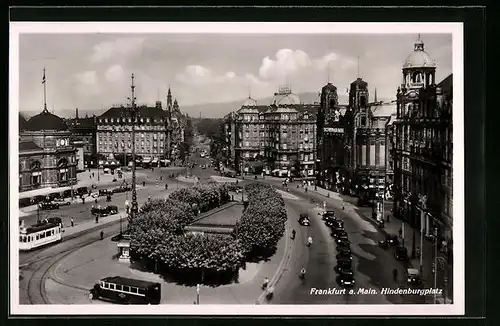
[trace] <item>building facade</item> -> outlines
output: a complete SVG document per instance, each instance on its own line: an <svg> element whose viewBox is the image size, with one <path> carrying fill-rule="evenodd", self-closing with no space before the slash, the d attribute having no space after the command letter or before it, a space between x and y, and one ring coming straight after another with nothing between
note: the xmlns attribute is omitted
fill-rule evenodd
<svg viewBox="0 0 500 326"><path fill-rule="evenodd" d="M47 187L61 187L73 185L77 184L77 168L76 151L70 140L71 134L63 119L51 113L45 108L40 114L34 116L27 121L20 117L19 144L19 191L24 191Z"/></svg>
<svg viewBox="0 0 500 326"><path fill-rule="evenodd" d="M94 114L91 118L87 114L84 118L80 118L78 114L78 109L75 109L76 114L74 119L69 119L65 121L71 133L71 142L81 144L83 152L83 161L84 167L96 167L98 159L97 158L97 118Z"/></svg>
<svg viewBox="0 0 500 326"><path fill-rule="evenodd" d="M257 105L256 101L249 97L234 115L234 141L235 145L234 156L235 168L243 172L249 172L253 167L253 172L271 174L284 177L293 175L313 179L315 178L316 141L316 115L319 105L301 104L297 95L293 94L289 86L281 86L279 91L275 94L271 105ZM261 169L254 168L261 165Z"/></svg>
<svg viewBox="0 0 500 326"><path fill-rule="evenodd" d="M453 221L452 216L452 101L451 76L443 81L438 87L435 83L436 63L424 49L424 44L419 38L414 45L414 50L408 57L402 66L403 82L397 91L397 118L394 124L396 139L393 154L395 162L394 169L394 212L417 229L423 229L426 235L436 233L440 239L447 239L449 244L452 240L451 230Z"/></svg>

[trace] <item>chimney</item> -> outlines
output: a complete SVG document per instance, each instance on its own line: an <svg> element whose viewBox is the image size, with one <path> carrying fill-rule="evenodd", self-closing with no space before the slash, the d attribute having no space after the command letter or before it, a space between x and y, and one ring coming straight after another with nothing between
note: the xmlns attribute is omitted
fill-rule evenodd
<svg viewBox="0 0 500 326"><path fill-rule="evenodd" d="M79 119L78 112L78 108L76 108L76 119Z"/></svg>

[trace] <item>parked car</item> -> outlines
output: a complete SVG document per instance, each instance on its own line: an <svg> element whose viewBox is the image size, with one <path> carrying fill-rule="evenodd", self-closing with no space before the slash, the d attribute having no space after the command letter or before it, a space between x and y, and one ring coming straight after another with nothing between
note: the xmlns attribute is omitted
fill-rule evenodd
<svg viewBox="0 0 500 326"><path fill-rule="evenodd" d="M31 205L32 205L32 198L20 198L19 201L19 206L20 208L27 207Z"/></svg>
<svg viewBox="0 0 500 326"><path fill-rule="evenodd" d="M93 215L97 215L102 217L104 216L113 215L118 213L118 207L113 205L108 205L110 206L102 207L93 207L91 211L91 212Z"/></svg>
<svg viewBox="0 0 500 326"><path fill-rule="evenodd" d="M333 234L334 238L338 239L342 239L343 238L348 239L348 234L344 231L338 231Z"/></svg>
<svg viewBox="0 0 500 326"><path fill-rule="evenodd" d="M323 213L323 220L327 221L325 220L329 219L336 220L335 212L332 210L328 210Z"/></svg>
<svg viewBox="0 0 500 326"><path fill-rule="evenodd" d="M345 252L340 252L336 255L336 259L338 260L347 259L352 260L352 256L350 252L349 253Z"/></svg>
<svg viewBox="0 0 500 326"><path fill-rule="evenodd" d="M55 197L52 201L52 203L54 203L60 206L68 205L68 207L71 203L70 201L66 201L64 198L60 197L56 198Z"/></svg>
<svg viewBox="0 0 500 326"><path fill-rule="evenodd" d="M349 246L343 247L341 246L336 248L338 253L344 255L348 255L346 254L350 255L352 254L351 250Z"/></svg>
<svg viewBox="0 0 500 326"><path fill-rule="evenodd" d="M325 220L325 222L326 226L330 228L334 228L334 224L335 220L330 217L327 217Z"/></svg>
<svg viewBox="0 0 500 326"><path fill-rule="evenodd" d="M338 245L336 246L349 246L350 248L350 241L346 238L338 238L334 240L336 241L334 242Z"/></svg>
<svg viewBox="0 0 500 326"><path fill-rule="evenodd" d="M338 274L339 273L343 270L347 270L352 269L352 261L350 260L339 260L338 259L337 264L335 267L335 270Z"/></svg>
<svg viewBox="0 0 500 326"><path fill-rule="evenodd" d="M332 230L333 230L333 234L335 234L339 232L345 232L344 226L342 225L337 225L339 224L335 225L334 223Z"/></svg>
<svg viewBox="0 0 500 326"><path fill-rule="evenodd" d="M48 210L59 209L59 205L56 203L44 201L38 204L40 208L40 209L44 210Z"/></svg>
<svg viewBox="0 0 500 326"><path fill-rule="evenodd" d="M80 187L76 189L76 192L78 196L79 196L83 195L88 194L88 188L86 187Z"/></svg>
<svg viewBox="0 0 500 326"><path fill-rule="evenodd" d="M44 223L50 223L57 224L61 225L61 227L63 226L62 219L59 217L48 217L41 222Z"/></svg>
<svg viewBox="0 0 500 326"><path fill-rule="evenodd" d="M56 193L50 193L50 194L46 196L46 200L48 201L52 201L57 198L60 198L61 194L58 192L54 192Z"/></svg>
<svg viewBox="0 0 500 326"><path fill-rule="evenodd" d="M310 220L307 214L300 214L299 219L298 221L300 225L305 226L310 226Z"/></svg>
<svg viewBox="0 0 500 326"><path fill-rule="evenodd" d="M32 204L38 204L46 201L46 196L42 195L38 195L32 198Z"/></svg>
<svg viewBox="0 0 500 326"><path fill-rule="evenodd" d="M62 197L65 198L71 198L72 194L72 190L68 189L69 190L64 190L62 194Z"/></svg>
<svg viewBox="0 0 500 326"><path fill-rule="evenodd" d="M99 189L98 195L101 196L105 196L112 195L113 193L113 191L108 189Z"/></svg>
<svg viewBox="0 0 500 326"><path fill-rule="evenodd" d="M347 270L338 274L337 279L337 283L342 286L346 287L350 287L354 286L355 282L354 278L354 274L352 270L348 271Z"/></svg>
<svg viewBox="0 0 500 326"><path fill-rule="evenodd" d="M397 235L393 234L387 234L385 241L386 241L388 245L398 245L399 243L399 239Z"/></svg>
<svg viewBox="0 0 500 326"><path fill-rule="evenodd" d="M395 251L394 255L397 260L404 261L409 261L408 252L406 247L402 246L398 246Z"/></svg>

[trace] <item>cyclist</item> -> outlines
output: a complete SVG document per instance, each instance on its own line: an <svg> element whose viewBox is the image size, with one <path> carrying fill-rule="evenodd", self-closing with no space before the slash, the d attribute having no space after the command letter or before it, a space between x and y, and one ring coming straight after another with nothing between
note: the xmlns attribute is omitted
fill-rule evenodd
<svg viewBox="0 0 500 326"><path fill-rule="evenodd" d="M313 240L311 236L309 236L307 242L307 246L310 246L313 242Z"/></svg>

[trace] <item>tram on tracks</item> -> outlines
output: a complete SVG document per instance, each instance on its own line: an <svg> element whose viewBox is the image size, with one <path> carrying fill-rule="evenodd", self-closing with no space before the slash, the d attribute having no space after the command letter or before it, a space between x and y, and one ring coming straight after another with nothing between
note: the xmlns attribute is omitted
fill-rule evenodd
<svg viewBox="0 0 500 326"><path fill-rule="evenodd" d="M20 228L19 243L19 251L28 251L36 249L49 244L58 242L62 241L62 227L61 223L47 221L43 221L35 225L32 225L28 227L24 227L22 224Z"/></svg>

